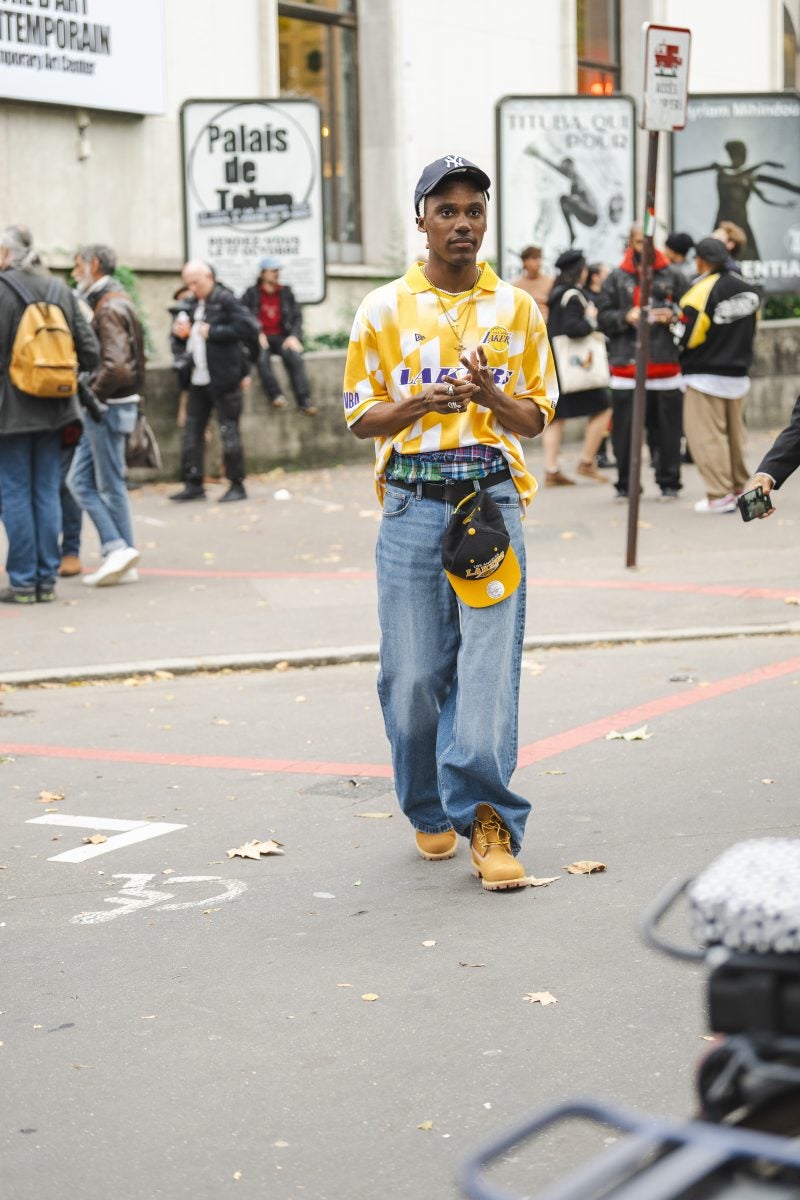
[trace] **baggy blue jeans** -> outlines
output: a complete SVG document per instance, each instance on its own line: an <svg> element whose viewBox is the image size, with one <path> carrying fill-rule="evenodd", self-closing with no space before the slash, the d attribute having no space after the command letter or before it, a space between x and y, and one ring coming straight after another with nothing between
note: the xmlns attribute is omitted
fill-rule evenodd
<svg viewBox="0 0 800 1200"><path fill-rule="evenodd" d="M8 550L6 567L11 587L17 590L31 591L37 587L49 587L53 585L61 560L59 537L61 531L60 472L61 430L0 436L0 491L2 495L2 519L7 532Z"/></svg>
<svg viewBox="0 0 800 1200"><path fill-rule="evenodd" d="M519 682L525 618L525 553L518 494L511 480L489 489L502 512L524 576L518 589L503 601L485 608L471 608L456 598L441 565L441 538L454 510L451 505L387 484L376 554L379 614L381 638L378 692L392 753L395 787L401 809L416 830L434 834L452 828L469 838L477 805L483 801L494 807L509 831L514 854L520 847L531 804L508 787L517 760Z"/></svg>
<svg viewBox="0 0 800 1200"><path fill-rule="evenodd" d="M98 531L103 557L114 550L135 545L130 505L126 485L125 449L127 436L135 427L138 405L136 401L110 404L101 422L86 419L83 435L77 446L67 480L68 486L78 504L89 516Z"/></svg>

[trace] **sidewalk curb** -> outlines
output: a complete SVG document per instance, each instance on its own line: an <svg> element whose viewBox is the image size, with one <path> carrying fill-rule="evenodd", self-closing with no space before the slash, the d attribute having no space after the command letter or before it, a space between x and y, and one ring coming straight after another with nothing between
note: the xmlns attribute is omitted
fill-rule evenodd
<svg viewBox="0 0 800 1200"><path fill-rule="evenodd" d="M203 656L35 669L0 673L0 686L33 686L46 683L63 684L134 678L165 672L176 675L230 672L249 669L268 670L283 669L282 664L296 668L321 667L378 661L378 645L365 645L278 652ZM789 636L800 634L800 621L767 625L695 627L661 630L650 629L528 636L523 643L524 650L610 646L655 642L669 642L746 637Z"/></svg>

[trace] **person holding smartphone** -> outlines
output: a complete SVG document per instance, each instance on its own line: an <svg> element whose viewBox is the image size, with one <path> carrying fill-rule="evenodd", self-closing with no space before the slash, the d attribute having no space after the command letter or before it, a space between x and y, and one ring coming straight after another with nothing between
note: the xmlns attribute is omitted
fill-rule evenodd
<svg viewBox="0 0 800 1200"><path fill-rule="evenodd" d="M760 487L764 495L771 498L773 490L780 488L785 481L800 465L800 397L799 395L792 412L789 424L780 433L771 447L767 452L747 486L748 491ZM772 503L765 511L756 513L759 519L772 515L775 509Z"/></svg>

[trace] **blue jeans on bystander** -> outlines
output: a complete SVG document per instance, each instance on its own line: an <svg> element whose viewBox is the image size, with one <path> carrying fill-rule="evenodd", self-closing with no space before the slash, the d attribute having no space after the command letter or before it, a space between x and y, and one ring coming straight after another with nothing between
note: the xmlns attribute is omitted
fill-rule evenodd
<svg viewBox="0 0 800 1200"><path fill-rule="evenodd" d="M115 550L134 545L131 510L126 485L125 447L127 435L134 430L138 408L137 401L110 404L102 422L86 421L83 435L77 446L67 480L68 486L78 504L87 513L97 529L103 557Z"/></svg>
<svg viewBox="0 0 800 1200"><path fill-rule="evenodd" d="M7 571L11 588L17 591L34 591L38 588L53 586L60 564L59 536L61 531L60 474L61 430L0 436L0 493L2 497L2 517L8 540Z"/></svg>

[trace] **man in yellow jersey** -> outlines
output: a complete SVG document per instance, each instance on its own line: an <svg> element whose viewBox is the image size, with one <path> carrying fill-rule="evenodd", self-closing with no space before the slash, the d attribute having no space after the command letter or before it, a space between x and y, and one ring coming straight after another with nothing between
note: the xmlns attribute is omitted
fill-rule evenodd
<svg viewBox="0 0 800 1200"><path fill-rule="evenodd" d="M470 161L451 154L426 166L415 190L415 222L429 243L428 263L416 262L403 277L368 294L357 312L350 340L344 386L344 415L355 436L376 441L376 486L384 508L376 552L382 652L378 688L393 759L395 785L401 808L416 831L417 849L425 859L448 859L456 853L457 834L470 838L473 868L489 891L525 885L525 869L517 858L531 804L508 787L517 759L519 677L525 618L524 546L520 513L538 487L526 466L520 438L539 435L556 410L557 384L544 323L530 296L499 279L477 256L486 230L489 176ZM477 505L472 493L495 502L511 541L506 566L515 556L521 568L521 583L489 581L481 598L462 599L476 583L453 583L442 567L442 539L454 515Z"/></svg>

